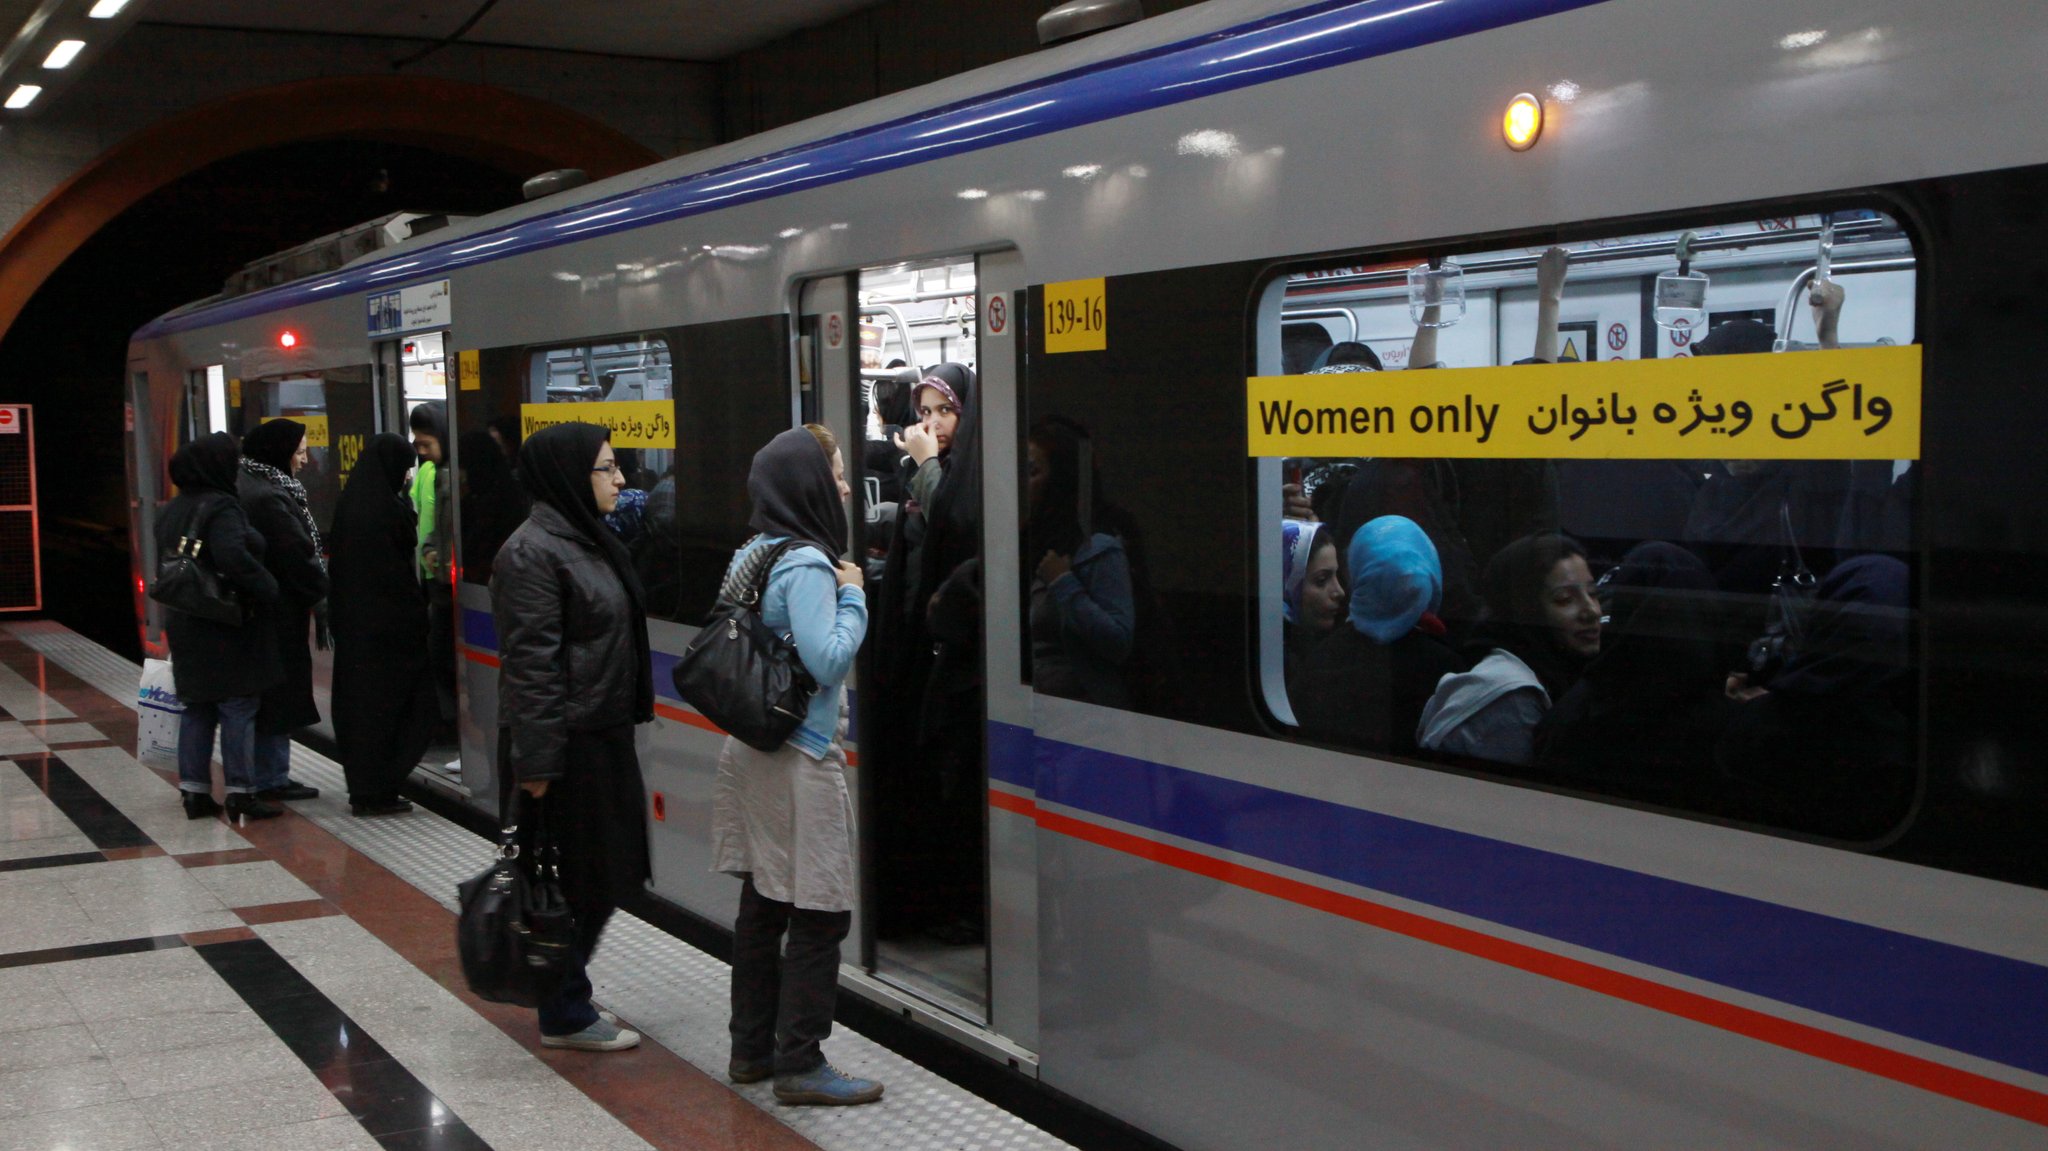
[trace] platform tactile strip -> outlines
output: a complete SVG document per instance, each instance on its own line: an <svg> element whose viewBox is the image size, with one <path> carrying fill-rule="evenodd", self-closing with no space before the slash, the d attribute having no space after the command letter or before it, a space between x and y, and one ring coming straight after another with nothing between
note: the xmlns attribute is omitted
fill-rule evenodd
<svg viewBox="0 0 2048 1151"><path fill-rule="evenodd" d="M854 1108L783 1108L775 1105L767 1082L733 1089L827 1151L871 1151L876 1148L928 1151L1037 1151L1070 1146L843 1026L826 1043L827 1058L846 1073L882 1079L889 1089L880 1104ZM638 918L622 913L613 918L591 968L597 1001L688 1062L722 1081L727 1055L728 966ZM492 850L489 841L424 809L402 816L360 820L348 814L340 765L296 743L291 757L294 778L323 790L318 800L293 804L294 810L452 910L456 884L488 865ZM138 666L55 623L32 621L6 625L11 634L107 695L133 706Z"/></svg>

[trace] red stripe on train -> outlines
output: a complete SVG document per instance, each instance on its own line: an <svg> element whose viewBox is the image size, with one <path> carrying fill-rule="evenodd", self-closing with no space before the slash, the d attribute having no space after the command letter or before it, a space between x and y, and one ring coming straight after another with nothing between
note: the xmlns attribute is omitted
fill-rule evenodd
<svg viewBox="0 0 2048 1151"><path fill-rule="evenodd" d="M2048 1125L2048 1095L1994 1079L1656 982L1257 869L1040 808L1032 799L990 790L990 806L1033 817L1041 827L1088 842L1545 977L2038 1124Z"/></svg>

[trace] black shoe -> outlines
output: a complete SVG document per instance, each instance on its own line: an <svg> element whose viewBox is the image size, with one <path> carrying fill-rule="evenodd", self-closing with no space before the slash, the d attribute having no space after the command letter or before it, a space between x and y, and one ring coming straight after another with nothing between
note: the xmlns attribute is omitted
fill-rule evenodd
<svg viewBox="0 0 2048 1151"><path fill-rule="evenodd" d="M319 797L319 789L293 781L289 781L284 785L259 791L255 794L259 799L276 802L304 800Z"/></svg>
<svg viewBox="0 0 2048 1151"><path fill-rule="evenodd" d="M222 810L221 805L207 792L181 792L186 817L190 820L206 818L219 814Z"/></svg>
<svg viewBox="0 0 2048 1151"><path fill-rule="evenodd" d="M264 819L273 818L284 814L285 808L247 793L230 793L227 798L225 810L230 819Z"/></svg>
<svg viewBox="0 0 2048 1151"><path fill-rule="evenodd" d="M350 805L352 814L358 817L368 817L401 814L413 811L413 804L398 796L389 798L356 802L352 801Z"/></svg>

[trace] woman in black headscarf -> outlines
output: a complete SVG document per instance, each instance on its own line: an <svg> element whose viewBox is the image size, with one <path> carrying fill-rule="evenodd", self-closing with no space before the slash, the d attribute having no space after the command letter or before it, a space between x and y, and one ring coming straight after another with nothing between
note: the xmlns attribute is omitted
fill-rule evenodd
<svg viewBox="0 0 2048 1151"><path fill-rule="evenodd" d="M884 909L879 931L890 939L929 929L949 943L973 943L983 929L984 824L981 775L984 722L981 644L981 477L976 376L962 364L944 363L929 370L912 392L919 423L906 429L901 445L913 464L880 592L874 660L878 706L864 714L863 743L876 757L880 881L897 895Z"/></svg>
<svg viewBox="0 0 2048 1151"><path fill-rule="evenodd" d="M265 694L256 727L256 780L258 797L269 801L316 798L318 790L292 781L289 776L290 732L320 722L313 694L309 632L316 609L323 618L328 586L327 562L305 490L295 476L306 461L306 426L296 421L279 417L260 424L244 435L237 494L252 527L265 538L264 564L279 583L280 595L261 609L270 617L285 677Z"/></svg>
<svg viewBox="0 0 2048 1151"><path fill-rule="evenodd" d="M1843 839L1868 840L1884 835L1907 813L1915 787L1913 720L1915 705L1908 613L1910 574L1906 564L1887 556L1859 556L1840 563L1822 580L1805 618L1802 637L1781 671L1762 687L1731 676L1727 693L1738 702L1715 752L1720 768L1742 790L1740 815Z"/></svg>
<svg viewBox="0 0 2048 1151"><path fill-rule="evenodd" d="M763 622L776 633L792 635L803 666L818 684L803 723L782 748L764 753L728 737L721 749L713 812L713 868L743 879L734 939L730 1079L747 1083L774 1075L776 1098L788 1104L856 1104L880 1098L882 1084L842 1075L826 1063L819 1044L830 1033L841 942L849 931L857 884L852 851L852 808L846 781L844 681L853 667L868 621L861 568L837 559L847 537L845 464L833 434L818 424L779 433L754 456L748 484L757 535L737 550L720 591L722 602L745 602L778 544L790 544L773 562L759 605Z"/></svg>
<svg viewBox="0 0 2048 1151"><path fill-rule="evenodd" d="M530 816L515 821L559 851L564 895L576 919L578 962L537 1009L543 1046L595 1051L621 1050L638 1044L639 1036L603 1016L589 1003L592 987L584 969L615 907L642 888L650 873L645 820L646 798L632 728L653 719L652 677L643 590L626 547L604 523L626 481L605 428L584 422L546 427L521 445L519 475L533 502L530 515L498 551L491 589L501 660L498 695L500 772L540 803L526 803Z"/></svg>
<svg viewBox="0 0 2048 1151"><path fill-rule="evenodd" d="M1600 611L1583 548L1573 539L1553 532L1524 537L1503 549L1488 563L1482 583L1487 616L1475 629L1465 654L1477 662L1467 671L1444 676L1422 713L1416 736L1420 747L1491 762L1521 765L1534 763L1536 730L1549 708L1571 688L1589 661L1600 652Z"/></svg>
<svg viewBox="0 0 2048 1151"><path fill-rule="evenodd" d="M165 609L165 626L173 658L174 683L184 709L180 726L180 786L188 818L200 818L220 811L211 794L211 764L215 730L219 729L229 814L261 819L281 814L281 808L255 796L255 721L263 694L284 678L268 605L279 596L278 582L263 565L264 539L251 526L236 496L240 450L233 436L218 431L186 444L170 459L169 474L179 491L156 520L156 542L159 556L178 554L187 538L199 543L198 560L243 596L246 621L239 627Z"/></svg>
<svg viewBox="0 0 2048 1151"><path fill-rule="evenodd" d="M1599 582L1607 617L1599 654L1576 685L1554 704L1539 735L1542 763L1584 778L1623 781L1629 794L1695 804L1707 801L1697 794L1711 771L1712 750L1728 705L1720 689L1736 654L1715 644L1715 580L1703 561L1686 549L1662 541L1638 544Z"/></svg>
<svg viewBox="0 0 2048 1151"><path fill-rule="evenodd" d="M331 534L329 620L334 646L332 716L353 812L361 817L410 811L398 791L427 748L438 712L428 671L426 597L417 575L415 514L407 494L407 481L416 461L414 449L399 435L384 433L370 439L349 474L334 515Z"/></svg>

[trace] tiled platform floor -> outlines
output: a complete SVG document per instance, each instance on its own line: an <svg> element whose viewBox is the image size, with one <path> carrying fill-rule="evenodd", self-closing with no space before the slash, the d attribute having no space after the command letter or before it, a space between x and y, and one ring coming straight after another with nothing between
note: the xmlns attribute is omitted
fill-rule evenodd
<svg viewBox="0 0 2048 1151"><path fill-rule="evenodd" d="M600 1002L650 1038L635 1052L600 1055L542 1050L529 1012L476 1000L462 984L452 941L453 886L489 857L485 841L427 812L364 822L347 815L336 766L302 747L294 750L294 776L329 791L283 818L238 828L218 819L185 820L169 775L134 760L133 665L51 624L9 624L0 638L0 1151L89 1151L94 1148L463 1149L609 1151L613 1148L1059 1148L1060 1142L844 1029L827 1046L835 1064L887 1080L891 1093L877 1106L842 1110L776 1108L764 1085L735 1089L714 1075L725 1063L725 966L629 915L615 919L592 971Z"/></svg>

